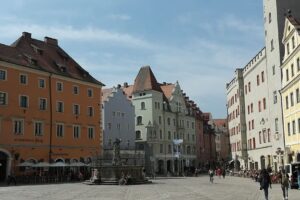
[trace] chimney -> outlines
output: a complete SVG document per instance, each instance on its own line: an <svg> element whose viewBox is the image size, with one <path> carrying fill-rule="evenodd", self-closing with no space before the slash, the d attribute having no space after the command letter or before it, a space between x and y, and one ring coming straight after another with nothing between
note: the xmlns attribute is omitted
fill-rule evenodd
<svg viewBox="0 0 300 200"><path fill-rule="evenodd" d="M44 41L46 44L55 45L53 46L58 46L58 40L53 38L48 37L44 37Z"/></svg>
<svg viewBox="0 0 300 200"><path fill-rule="evenodd" d="M126 88L128 87L128 83L126 82L125 81L123 85L125 89Z"/></svg>
<svg viewBox="0 0 300 200"><path fill-rule="evenodd" d="M31 39L31 33L27 32L23 32L22 35L25 39Z"/></svg>

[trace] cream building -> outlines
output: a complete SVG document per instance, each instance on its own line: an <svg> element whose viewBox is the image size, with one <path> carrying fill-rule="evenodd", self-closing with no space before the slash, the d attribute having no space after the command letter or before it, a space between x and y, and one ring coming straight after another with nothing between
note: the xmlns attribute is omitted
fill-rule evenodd
<svg viewBox="0 0 300 200"><path fill-rule="evenodd" d="M285 48L285 52L283 60L282 69L283 80L282 81L282 87L281 94L282 92L283 110L284 130L286 150L286 162L289 163L296 162L300 162L300 35L300 21L291 16L288 16L285 21L285 25L283 39L283 43Z"/></svg>

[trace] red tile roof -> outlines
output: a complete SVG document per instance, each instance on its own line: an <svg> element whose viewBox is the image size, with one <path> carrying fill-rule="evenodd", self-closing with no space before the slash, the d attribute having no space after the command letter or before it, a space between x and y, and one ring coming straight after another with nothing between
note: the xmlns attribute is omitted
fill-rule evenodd
<svg viewBox="0 0 300 200"><path fill-rule="evenodd" d="M220 126L226 127L227 125L227 119L213 119L214 124L218 127L222 127Z"/></svg>
<svg viewBox="0 0 300 200"><path fill-rule="evenodd" d="M162 91L149 65L141 68L135 80L133 88L133 93L141 92L149 90L153 90L157 91L162 92Z"/></svg>
<svg viewBox="0 0 300 200"><path fill-rule="evenodd" d="M18 39L10 46L0 44L0 60L27 67L48 72L53 73L72 78L101 85L103 86L103 84L94 78L85 70L70 56L61 48L59 47L56 39L45 37L45 41L41 41L36 39L31 38L31 34L23 31L23 35Z"/></svg>

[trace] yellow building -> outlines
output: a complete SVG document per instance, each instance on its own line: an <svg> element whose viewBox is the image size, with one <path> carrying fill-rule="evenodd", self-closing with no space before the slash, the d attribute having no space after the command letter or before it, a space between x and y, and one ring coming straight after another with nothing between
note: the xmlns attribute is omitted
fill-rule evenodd
<svg viewBox="0 0 300 200"><path fill-rule="evenodd" d="M282 73L282 87L281 91L283 111L284 128L285 140L285 146L286 162L289 163L296 162L300 162L300 35L300 21L291 16L287 16L285 22L285 26L283 36L283 42L285 50L282 66L281 65Z"/></svg>

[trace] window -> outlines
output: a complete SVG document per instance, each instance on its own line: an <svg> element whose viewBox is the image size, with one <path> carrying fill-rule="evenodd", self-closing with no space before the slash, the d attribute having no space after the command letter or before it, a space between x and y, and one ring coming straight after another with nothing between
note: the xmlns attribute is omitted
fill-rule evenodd
<svg viewBox="0 0 300 200"><path fill-rule="evenodd" d="M79 93L79 87L77 86L73 86L73 94L78 95Z"/></svg>
<svg viewBox="0 0 300 200"><path fill-rule="evenodd" d="M277 91L274 91L273 94L273 103L276 104L277 102Z"/></svg>
<svg viewBox="0 0 300 200"><path fill-rule="evenodd" d="M286 96L286 109L290 108L289 107L288 96Z"/></svg>
<svg viewBox="0 0 300 200"><path fill-rule="evenodd" d="M45 88L45 80L43 79L38 79L38 82L39 88Z"/></svg>
<svg viewBox="0 0 300 200"><path fill-rule="evenodd" d="M290 93L290 96L291 106L294 106L294 100L293 93Z"/></svg>
<svg viewBox="0 0 300 200"><path fill-rule="evenodd" d="M298 57L297 59L297 70L299 73L300 69L300 59Z"/></svg>
<svg viewBox="0 0 300 200"><path fill-rule="evenodd" d="M287 68L286 71L286 81L289 81L289 72Z"/></svg>
<svg viewBox="0 0 300 200"><path fill-rule="evenodd" d="M294 74L294 66L295 65L291 64L291 75L293 78Z"/></svg>
<svg viewBox="0 0 300 200"><path fill-rule="evenodd" d="M142 125L142 116L138 116L137 119L137 125Z"/></svg>
<svg viewBox="0 0 300 200"><path fill-rule="evenodd" d="M0 92L0 105L7 105L7 93L3 92Z"/></svg>
<svg viewBox="0 0 300 200"><path fill-rule="evenodd" d="M293 35L292 40L292 47L294 50L295 46L295 37Z"/></svg>
<svg viewBox="0 0 300 200"><path fill-rule="evenodd" d="M13 126L14 130L13 128L13 133L17 135L22 135L24 130L24 120L22 119L15 119L13 122Z"/></svg>
<svg viewBox="0 0 300 200"><path fill-rule="evenodd" d="M171 122L169 121L171 121L170 118L167 118L167 123L169 126Z"/></svg>
<svg viewBox="0 0 300 200"><path fill-rule="evenodd" d="M43 122L34 122L34 135L37 136L42 136L43 134Z"/></svg>
<svg viewBox="0 0 300 200"><path fill-rule="evenodd" d="M42 110L46 110L47 108L47 102L45 98L40 98L39 101L39 109Z"/></svg>
<svg viewBox="0 0 300 200"><path fill-rule="evenodd" d="M172 153L172 147L169 143L168 148L168 153Z"/></svg>
<svg viewBox="0 0 300 200"><path fill-rule="evenodd" d="M274 45L273 38L270 43L271 51L275 50L274 49Z"/></svg>
<svg viewBox="0 0 300 200"><path fill-rule="evenodd" d="M295 125L295 120L293 120L292 123L292 131L293 135L296 134Z"/></svg>
<svg viewBox="0 0 300 200"><path fill-rule="evenodd" d="M88 107L88 116L92 117L94 114L94 112L93 107Z"/></svg>
<svg viewBox="0 0 300 200"><path fill-rule="evenodd" d="M64 124L60 123L56 124L56 136L59 137L63 137L64 135Z"/></svg>
<svg viewBox="0 0 300 200"><path fill-rule="evenodd" d="M288 135L290 136L291 135L290 124L291 123L287 123L288 131Z"/></svg>
<svg viewBox="0 0 300 200"><path fill-rule="evenodd" d="M268 129L267 136L267 141L270 142L271 142L270 139L271 138L270 134L271 136L270 129Z"/></svg>
<svg viewBox="0 0 300 200"><path fill-rule="evenodd" d="M253 149L256 149L256 145L255 138L252 139L253 143Z"/></svg>
<svg viewBox="0 0 300 200"><path fill-rule="evenodd" d="M78 125L73 125L73 137L76 139L80 138L80 126Z"/></svg>
<svg viewBox="0 0 300 200"><path fill-rule="evenodd" d="M266 107L266 100L267 99L263 98L263 108L265 111Z"/></svg>
<svg viewBox="0 0 300 200"><path fill-rule="evenodd" d="M257 76L257 85L258 87L260 82L259 75L257 75Z"/></svg>
<svg viewBox="0 0 300 200"><path fill-rule="evenodd" d="M6 80L6 71L4 70L0 70L0 80Z"/></svg>
<svg viewBox="0 0 300 200"><path fill-rule="evenodd" d="M270 11L269 16L269 23L273 22L272 21L272 16Z"/></svg>
<svg viewBox="0 0 300 200"><path fill-rule="evenodd" d="M63 83L61 82L57 82L56 85L56 90L60 92L64 91L63 90Z"/></svg>
<svg viewBox="0 0 300 200"><path fill-rule="evenodd" d="M259 144L263 143L262 142L261 135L261 131L259 131Z"/></svg>
<svg viewBox="0 0 300 200"><path fill-rule="evenodd" d="M88 138L90 139L94 139L95 136L94 131L95 133L94 128L94 127L88 127Z"/></svg>
<svg viewBox="0 0 300 200"><path fill-rule="evenodd" d="M56 111L59 112L64 112L64 103L59 101L57 102Z"/></svg>
<svg viewBox="0 0 300 200"><path fill-rule="evenodd" d="M162 130L160 130L160 139L163 139Z"/></svg>
<svg viewBox="0 0 300 200"><path fill-rule="evenodd" d="M260 113L261 111L261 101L259 101L258 104L258 109Z"/></svg>
<svg viewBox="0 0 300 200"><path fill-rule="evenodd" d="M251 82L248 82L248 89L250 93L251 91Z"/></svg>
<svg viewBox="0 0 300 200"><path fill-rule="evenodd" d="M287 43L286 48L288 56L290 54L290 50L289 43Z"/></svg>
<svg viewBox="0 0 300 200"><path fill-rule="evenodd" d="M23 84L27 84L27 75L23 74L21 74L20 77L20 83Z"/></svg>
<svg viewBox="0 0 300 200"><path fill-rule="evenodd" d="M275 70L276 72L275 67L275 66L272 66L273 75L275 75Z"/></svg>
<svg viewBox="0 0 300 200"><path fill-rule="evenodd" d="M298 133L300 133L300 118L298 118Z"/></svg>
<svg viewBox="0 0 300 200"><path fill-rule="evenodd" d="M106 124L108 125L108 129L111 130L112 126L112 124L110 123Z"/></svg>
<svg viewBox="0 0 300 200"><path fill-rule="evenodd" d="M24 108L28 108L28 97L24 95L21 95L20 98L20 107Z"/></svg>
<svg viewBox="0 0 300 200"><path fill-rule="evenodd" d="M80 106L78 104L74 104L73 107L73 114L78 115L80 114Z"/></svg>
<svg viewBox="0 0 300 200"><path fill-rule="evenodd" d="M163 144L160 144L160 153L163 153Z"/></svg>
<svg viewBox="0 0 300 200"><path fill-rule="evenodd" d="M275 118L275 130L277 133L279 129L278 126L278 118Z"/></svg>
<svg viewBox="0 0 300 200"><path fill-rule="evenodd" d="M87 91L88 97L93 97L93 90L92 89L88 89Z"/></svg>
<svg viewBox="0 0 300 200"><path fill-rule="evenodd" d="M141 131L136 131L136 140L140 140L141 138Z"/></svg>
<svg viewBox="0 0 300 200"><path fill-rule="evenodd" d="M245 85L245 94L247 94L247 85Z"/></svg>
<svg viewBox="0 0 300 200"><path fill-rule="evenodd" d="M263 143L266 143L266 130L263 130Z"/></svg>
<svg viewBox="0 0 300 200"><path fill-rule="evenodd" d="M253 113L253 104L252 102L250 106L251 108L251 113Z"/></svg>
<svg viewBox="0 0 300 200"><path fill-rule="evenodd" d="M192 129L194 129L194 122L192 122L191 125L192 125Z"/></svg>
<svg viewBox="0 0 300 200"><path fill-rule="evenodd" d="M252 120L252 129L254 129L254 120Z"/></svg>
<svg viewBox="0 0 300 200"><path fill-rule="evenodd" d="M264 71L262 71L261 74L261 81L264 82Z"/></svg>
<svg viewBox="0 0 300 200"><path fill-rule="evenodd" d="M145 110L145 102L141 102L141 110ZM155 101L155 103L156 103L156 102Z"/></svg>
<svg viewBox="0 0 300 200"><path fill-rule="evenodd" d="M162 124L162 118L163 117L159 116L159 124Z"/></svg>

